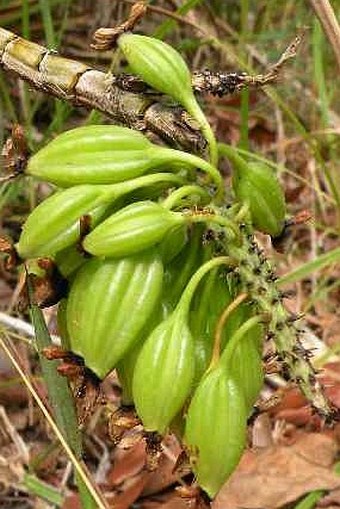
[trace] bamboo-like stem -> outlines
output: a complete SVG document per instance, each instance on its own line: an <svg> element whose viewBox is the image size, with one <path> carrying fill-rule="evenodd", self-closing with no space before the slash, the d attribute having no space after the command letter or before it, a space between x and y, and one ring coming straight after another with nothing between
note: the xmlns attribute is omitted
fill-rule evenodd
<svg viewBox="0 0 340 509"><path fill-rule="evenodd" d="M36 89L76 105L98 110L117 121L130 127L145 131L149 134L160 136L168 143L193 152L203 152L206 142L198 126L179 107L168 107L158 101L157 96L153 95L144 83L133 77L114 76L92 68L75 60L64 58L42 46L26 40L7 30L0 27L0 66L7 71L15 73L18 77L28 82ZM220 95L228 94L249 86L261 86L276 79L276 74L265 76L250 76L245 73L213 73L209 71L193 72L192 79L193 89L198 93L214 93Z"/></svg>

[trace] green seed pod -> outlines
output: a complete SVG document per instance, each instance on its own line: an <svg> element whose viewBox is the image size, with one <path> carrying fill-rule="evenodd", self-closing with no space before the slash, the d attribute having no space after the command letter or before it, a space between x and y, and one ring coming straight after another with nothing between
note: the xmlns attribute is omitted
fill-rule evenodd
<svg viewBox="0 0 340 509"><path fill-rule="evenodd" d="M194 394L187 413L185 436L184 440L190 451L192 467L199 485L211 498L215 496L239 462L246 443L246 410L242 391L237 382L227 375L226 369L219 365L207 373L201 381Z"/></svg>
<svg viewBox="0 0 340 509"><path fill-rule="evenodd" d="M263 332L262 327L259 322L259 317L252 317L245 321L234 333L227 345L221 357L220 362L237 383L241 389L243 394L248 415L252 412L254 403L255 403L263 386L264 376L261 352L259 350L259 344L263 343Z"/></svg>
<svg viewBox="0 0 340 509"><path fill-rule="evenodd" d="M80 218L85 215L89 216L89 224L90 228L94 227L112 212L119 207L120 203L134 190L160 182L164 185L175 185L183 180L173 174L161 173L137 178L121 183L110 185L80 185L60 191L49 197L34 209L26 221L18 245L18 252L22 258L52 256L59 251L77 242L80 237Z"/></svg>
<svg viewBox="0 0 340 509"><path fill-rule="evenodd" d="M47 181L66 187L77 184L106 184L118 182L140 176L146 172L150 167L148 156L144 157L144 153L151 145L147 138L137 131L122 127L110 125L92 125L81 127L62 133L46 146L36 153L28 162L26 173Z"/></svg>
<svg viewBox="0 0 340 509"><path fill-rule="evenodd" d="M175 311L171 316L156 327L144 344L136 364L133 380L133 396L138 415L142 420L144 427L147 431L155 431L164 434L172 421L183 405L190 391L194 369L193 340L185 319L182 314Z"/></svg>
<svg viewBox="0 0 340 509"><path fill-rule="evenodd" d="M30 158L26 169L26 173L61 187L67 187L84 184L111 184L130 180L145 174L157 168L162 169L166 167L168 171L178 168L199 168L211 175L220 190L222 189L222 179L217 169L201 158L185 152L153 144L139 132L123 127L111 125L94 125L76 128L60 135Z"/></svg>
<svg viewBox="0 0 340 509"><path fill-rule="evenodd" d="M188 233L189 239L182 251L170 262L165 271L164 282L164 287L163 298L168 308L174 309L178 302L187 284L192 276L202 263L203 259L202 241L203 225L197 224L192 226Z"/></svg>
<svg viewBox="0 0 340 509"><path fill-rule="evenodd" d="M116 367L117 372L122 391L121 398L121 403L125 406L129 406L134 404L132 384L135 367L143 345L143 341L138 341L138 343L131 349L127 352L119 362Z"/></svg>
<svg viewBox="0 0 340 509"><path fill-rule="evenodd" d="M208 367L211 360L216 328L220 316L224 309L232 302L233 297L225 275L220 270L216 269L208 274L197 290L190 315L190 326L195 342L195 383L197 384ZM222 341L226 341L226 332L223 328Z"/></svg>
<svg viewBox="0 0 340 509"><path fill-rule="evenodd" d="M186 108L191 115L197 120L208 140L211 145L214 163L217 163L216 144L214 137L208 122L198 104L192 89L191 76L190 72L185 62L179 53L169 45L158 39L151 37L129 33L125 33L120 36L118 40L118 44L134 73L140 77L153 88L173 98Z"/></svg>
<svg viewBox="0 0 340 509"><path fill-rule="evenodd" d="M182 225L179 227L173 229L166 233L159 247L162 258L164 263L166 264L170 262L180 253L186 244L188 240L188 234L186 225Z"/></svg>
<svg viewBox="0 0 340 509"><path fill-rule="evenodd" d="M118 40L118 44L133 71L154 89L172 97L181 104L185 105L189 101L195 100L191 83L191 74L185 62L179 53L169 45L158 39L146 36L129 33L120 36Z"/></svg>
<svg viewBox="0 0 340 509"><path fill-rule="evenodd" d="M274 237L279 236L284 227L285 211L286 213L284 193L276 176L270 167L262 163L251 163L247 164L244 160L241 164L235 166L233 176L233 187L236 197L240 202L249 204L250 213L252 222L255 228Z"/></svg>
<svg viewBox="0 0 340 509"><path fill-rule="evenodd" d="M188 318L191 301L198 284L208 271L219 265L229 263L230 259L226 257L220 257L209 261L200 267L191 278L185 289L177 306L172 314L157 326L146 341L137 360L133 381L133 395L137 411L147 431L156 431L162 434L166 432L171 422L180 411L191 390L194 373L194 343L188 324Z"/></svg>
<svg viewBox="0 0 340 509"><path fill-rule="evenodd" d="M108 208L108 204L101 204L102 194L106 192L107 186L99 186L83 185L59 191L46 199L35 208L28 217L24 225L17 248L19 254L23 259L37 257L50 256L67 247L74 243L76 243L80 235L80 218L85 215L90 215L90 225L95 226L105 215Z"/></svg>
<svg viewBox="0 0 340 509"><path fill-rule="evenodd" d="M175 213L170 211L159 204L149 201L145 201L131 204L112 215L86 236L83 242L83 247L87 252L96 256L122 257L131 255L152 247L160 243L169 232L185 225L186 221L185 217L180 213Z"/></svg>
<svg viewBox="0 0 340 509"><path fill-rule="evenodd" d="M259 353L255 344L250 342L249 339L243 339L235 349L235 352L233 358L231 371L235 380L241 388L245 399L246 408L249 415L253 410L253 406L258 398L264 382L264 374L261 355Z"/></svg>
<svg viewBox="0 0 340 509"><path fill-rule="evenodd" d="M102 380L115 366L125 354L138 340L141 332L152 315L161 294L163 278L163 266L160 258L157 253L145 252L135 257L102 260L94 259L86 263L77 273L71 286L67 308L67 319L72 351L83 357L86 365Z"/></svg>
<svg viewBox="0 0 340 509"><path fill-rule="evenodd" d="M165 317L161 303L158 303L152 315L145 326L143 330L139 335L138 342L130 349L127 352L119 362L116 367L120 384L122 389L121 401L123 405L130 405L134 404L132 386L133 379L136 363L144 343L151 333L160 322L165 319Z"/></svg>

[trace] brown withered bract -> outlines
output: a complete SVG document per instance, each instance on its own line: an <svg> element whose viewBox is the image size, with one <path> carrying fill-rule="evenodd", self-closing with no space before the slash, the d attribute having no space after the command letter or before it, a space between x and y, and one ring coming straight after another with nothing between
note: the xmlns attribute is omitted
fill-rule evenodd
<svg viewBox="0 0 340 509"><path fill-rule="evenodd" d="M141 425L140 419L137 416L135 411L133 407L120 407L114 412L110 414L108 421L108 431L110 438L115 445L120 443L124 435L128 432ZM140 433L138 436L138 442L141 438Z"/></svg>
<svg viewBox="0 0 340 509"><path fill-rule="evenodd" d="M93 38L93 42L91 45L92 48L99 51L105 51L115 48L118 37L124 33L132 30L146 13L147 6L145 1L141 0L142 1L137 1L132 7L128 19L120 24L113 28L100 28L94 33Z"/></svg>
<svg viewBox="0 0 340 509"><path fill-rule="evenodd" d="M5 175L2 180L9 180L16 177L24 172L27 162L29 154L23 127L18 124L13 124L11 137L6 140L1 152L1 155L3 159L3 164L5 171Z"/></svg>
<svg viewBox="0 0 340 509"><path fill-rule="evenodd" d="M21 262L21 261L15 248L12 241L8 238L4 236L0 236L0 253L2 253L6 255L4 266L6 270L11 270L18 266Z"/></svg>
<svg viewBox="0 0 340 509"><path fill-rule="evenodd" d="M306 210L302 211L286 221L282 233L278 237L272 238L272 244L275 250L280 253L284 253L287 249L287 245L292 234L293 230L296 226L304 224L311 220L312 216L310 212Z"/></svg>
<svg viewBox="0 0 340 509"><path fill-rule="evenodd" d="M200 488L195 482L191 485L185 485L177 487L176 490L180 497L184 499L188 504L189 509L209 509L211 506L211 501L207 494L202 490Z"/></svg>
<svg viewBox="0 0 340 509"><path fill-rule="evenodd" d="M62 361L57 368L58 373L67 378L71 386L75 399L79 425L83 425L93 413L97 405L104 402L100 387L101 382L95 374L85 366L83 359L79 356L70 351L65 350L61 347L56 345L52 345L43 349L43 356L49 360L60 360Z"/></svg>
<svg viewBox="0 0 340 509"><path fill-rule="evenodd" d="M144 437L146 445L147 460L146 461L146 470L151 472L156 470L158 468L161 455L163 450L161 445L163 438L159 433L155 432L144 432Z"/></svg>
<svg viewBox="0 0 340 509"><path fill-rule="evenodd" d="M62 298L66 296L68 292L68 281L62 276L53 260L46 258L40 258L38 262L39 267L45 271L44 275L40 276L26 272L24 277L25 279L22 289L19 296L19 309L25 309L29 306L30 300L29 302L27 283L27 277L29 277L33 292L34 303L41 308L49 307L59 302Z"/></svg>

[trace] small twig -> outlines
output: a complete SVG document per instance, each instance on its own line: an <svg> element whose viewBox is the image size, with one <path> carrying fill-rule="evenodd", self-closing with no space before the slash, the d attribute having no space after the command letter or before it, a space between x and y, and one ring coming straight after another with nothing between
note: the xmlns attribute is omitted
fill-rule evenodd
<svg viewBox="0 0 340 509"><path fill-rule="evenodd" d="M339 69L340 71L340 27L331 4L330 4L329 0L309 0L310 5L319 19L325 33L333 50L337 63Z"/></svg>
<svg viewBox="0 0 340 509"><path fill-rule="evenodd" d="M267 85L276 81L283 66L287 61L295 57L299 46L302 40L302 35L298 35L289 45L276 63L271 66L266 74L253 75L249 75L245 72L235 72L225 73L206 70L202 71L194 71L192 75L192 86L195 92L202 94L208 93L220 96L228 95L248 87L261 87ZM146 83L136 76L126 74L122 74L114 77L114 83L123 90L136 93L155 94L154 90L150 89Z"/></svg>
<svg viewBox="0 0 340 509"><path fill-rule="evenodd" d="M276 80L284 64L289 60L295 58L298 49L302 41L303 34L298 34L295 38L289 45L275 64L271 66L266 74L254 76L245 76L243 86L263 86L271 83Z"/></svg>
<svg viewBox="0 0 340 509"><path fill-rule="evenodd" d="M34 327L33 329L32 325L24 321L19 318L12 317L3 312L0 312L0 323L6 327L14 330L30 338L34 338L35 336ZM59 336L51 335L51 338L55 344L60 344L60 340Z"/></svg>
<svg viewBox="0 0 340 509"><path fill-rule="evenodd" d="M96 30L93 36L93 42L90 47L99 51L106 51L111 49L115 47L118 37L124 33L133 29L143 17L146 11L146 4L144 0L142 0L133 4L131 8L130 13L127 20L113 28L100 28Z"/></svg>
<svg viewBox="0 0 340 509"><path fill-rule="evenodd" d="M29 463L29 451L24 441L19 434L9 418L4 407L0 405L0 426L2 430L2 433L6 432L13 443L24 462L27 466Z"/></svg>

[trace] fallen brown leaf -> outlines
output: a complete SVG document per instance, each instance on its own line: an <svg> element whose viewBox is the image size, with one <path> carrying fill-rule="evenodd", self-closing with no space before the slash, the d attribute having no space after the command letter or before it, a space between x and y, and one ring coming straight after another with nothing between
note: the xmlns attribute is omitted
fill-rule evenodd
<svg viewBox="0 0 340 509"><path fill-rule="evenodd" d="M264 450L254 451L247 451L244 455L239 466L217 496L212 505L212 509L275 509L296 500L308 492L319 489L331 490L340 487L340 477L333 472L332 468L338 449L336 441L333 437L315 433L300 434L299 438L292 446L274 446Z"/></svg>

